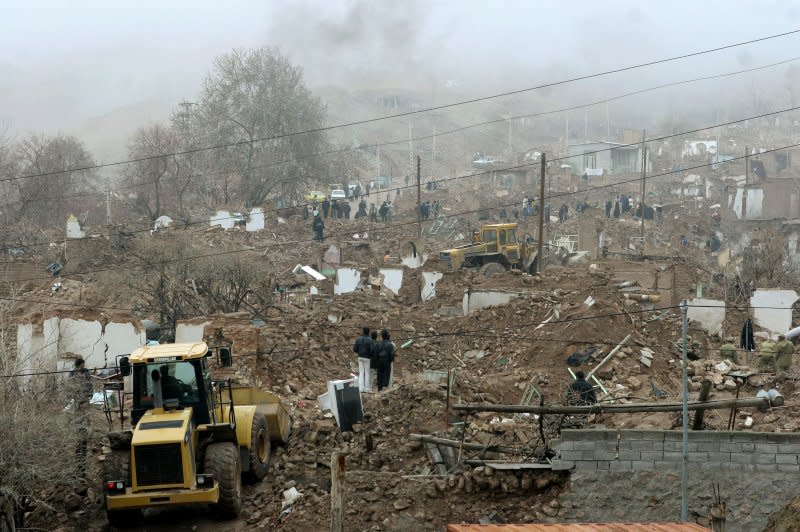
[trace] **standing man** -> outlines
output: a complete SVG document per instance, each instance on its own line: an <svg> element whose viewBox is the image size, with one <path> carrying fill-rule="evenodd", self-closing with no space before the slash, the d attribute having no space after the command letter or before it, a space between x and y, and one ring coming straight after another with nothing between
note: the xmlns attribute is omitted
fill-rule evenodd
<svg viewBox="0 0 800 532"><path fill-rule="evenodd" d="M74 368L69 374L68 386L72 401L73 424L77 432L77 438L75 451L76 465L76 472L80 478L85 478L87 455L87 450L90 431L90 401L93 394L93 386L90 373L85 367L85 360L79 355L74 361Z"/></svg>
<svg viewBox="0 0 800 532"><path fill-rule="evenodd" d="M324 217L327 218L329 214L330 204L330 202L327 197L323 200L322 205L322 212Z"/></svg>
<svg viewBox="0 0 800 532"><path fill-rule="evenodd" d="M376 347L376 362L378 386L379 391L389 386L392 371L392 367L395 355L395 349L394 345L390 340L390 336L387 330L383 329L381 332L381 340Z"/></svg>
<svg viewBox="0 0 800 532"><path fill-rule="evenodd" d="M314 234L314 240L317 240L321 242L324 240L323 231L325 226L321 216L317 213L313 220L312 227Z"/></svg>
<svg viewBox="0 0 800 532"><path fill-rule="evenodd" d="M373 349L373 341L370 336L370 327L362 327L362 335L357 338L353 346L353 352L357 353L358 357L359 377L358 376L359 389L363 392L372 392L371 383L371 368Z"/></svg>

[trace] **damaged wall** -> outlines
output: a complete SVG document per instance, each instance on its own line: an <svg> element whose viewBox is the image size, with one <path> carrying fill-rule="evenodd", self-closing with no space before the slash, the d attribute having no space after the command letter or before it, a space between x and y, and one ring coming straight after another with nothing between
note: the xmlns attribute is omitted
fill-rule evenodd
<svg viewBox="0 0 800 532"><path fill-rule="evenodd" d="M424 302L435 298L436 294L436 285L443 276L443 273L439 272L423 272L422 275L423 279L421 293L421 300Z"/></svg>
<svg viewBox="0 0 800 532"><path fill-rule="evenodd" d="M798 299L797 293L793 290L756 290L750 300L750 304L753 309L753 318L756 325L776 334L782 334L788 331L792 328L792 306Z"/></svg>
<svg viewBox="0 0 800 532"><path fill-rule="evenodd" d="M687 315L688 319L699 323L704 330L711 334L722 334L726 311L725 301L709 299L697 298L688 302Z"/></svg>
<svg viewBox="0 0 800 532"><path fill-rule="evenodd" d="M63 366L72 368L68 360L61 365L59 359L68 353L84 356L87 368L95 368L113 366L117 355L127 354L145 344L146 336L145 328L139 323L127 322L119 323L111 322L104 324L97 320L85 320L66 318L52 317L45 320L41 325L30 323L17 324L17 357L22 369L43 369L54 370Z"/></svg>
<svg viewBox="0 0 800 532"><path fill-rule="evenodd" d="M492 306L508 304L512 299L522 294L514 292L492 291L471 291L467 290L464 294L462 304L463 315L467 315L477 310Z"/></svg>
<svg viewBox="0 0 800 532"><path fill-rule="evenodd" d="M566 522L609 521L678 521L680 517L680 471L682 460L682 433L678 431L634 430L561 430L561 439L554 443L560 459L554 462L554 469L571 469L570 490L561 500L562 510L558 517ZM800 473L800 433L776 433L689 431L689 514L707 515L713 501L711 484L719 481L728 511L727 529L732 532L764 529L770 515L784 506L796 495L797 478Z"/></svg>

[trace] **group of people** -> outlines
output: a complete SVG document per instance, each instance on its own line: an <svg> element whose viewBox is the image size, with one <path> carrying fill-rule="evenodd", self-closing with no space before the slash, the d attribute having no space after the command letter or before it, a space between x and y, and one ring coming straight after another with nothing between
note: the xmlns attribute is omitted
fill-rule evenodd
<svg viewBox="0 0 800 532"><path fill-rule="evenodd" d="M429 200L425 202L420 205L420 213L423 220L428 220L432 214L436 219L440 212L440 204L438 200L434 200L432 204Z"/></svg>
<svg viewBox="0 0 800 532"><path fill-rule="evenodd" d="M376 370L378 392L390 386L393 364L395 357L396 348L390 337L389 332L385 329L381 330L379 340L377 331L371 331L369 327L363 327L362 335L357 338L353 346L353 352L358 355L359 363L359 390L372 392L372 370Z"/></svg>

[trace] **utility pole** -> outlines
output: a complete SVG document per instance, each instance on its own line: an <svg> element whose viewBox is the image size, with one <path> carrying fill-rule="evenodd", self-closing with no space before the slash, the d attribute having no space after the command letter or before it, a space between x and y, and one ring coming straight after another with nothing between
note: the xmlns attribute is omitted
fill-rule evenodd
<svg viewBox="0 0 800 532"><path fill-rule="evenodd" d="M106 199L106 223L108 226L112 225L112 220L110 198L110 177L106 177L106 189L105 193Z"/></svg>
<svg viewBox="0 0 800 532"><path fill-rule="evenodd" d="M414 164L414 158L413 135L413 124L409 119L409 149L410 163L411 169L413 172Z"/></svg>
<svg viewBox="0 0 800 532"><path fill-rule="evenodd" d="M437 129L437 115L435 112L431 114L433 120L432 129L433 129L432 136L432 151L431 170L431 174L435 180L438 176L438 173L436 172L437 166L437 147L436 143Z"/></svg>
<svg viewBox="0 0 800 532"><path fill-rule="evenodd" d="M422 234L422 226L421 203L421 157L417 156L416 174L417 180L417 200L418 238L421 238Z"/></svg>
<svg viewBox="0 0 800 532"><path fill-rule="evenodd" d="M747 187L749 183L749 147L745 147L745 181L742 194L742 214L741 219L745 220L747 216L746 212L747 206L747 194L748 190Z"/></svg>
<svg viewBox="0 0 800 532"><path fill-rule="evenodd" d="M586 141L590 140L588 138L588 110L584 109L584 140Z"/></svg>
<svg viewBox="0 0 800 532"><path fill-rule="evenodd" d="M331 532L344 532L345 528L345 469L346 461L345 454L341 452L336 451L331 454L331 487L330 491L331 515L330 528Z"/></svg>
<svg viewBox="0 0 800 532"><path fill-rule="evenodd" d="M375 174L376 178L376 183L380 183L380 145L376 143L376 156L375 163L376 167Z"/></svg>
<svg viewBox="0 0 800 532"><path fill-rule="evenodd" d="M681 481L681 520L684 522L688 521L688 381L687 368L688 364L687 359L687 337L688 305L686 299L681 303L682 319L682 420L682 458Z"/></svg>
<svg viewBox="0 0 800 532"><path fill-rule="evenodd" d="M512 156L513 154L513 129L512 122L510 118L510 114L509 113L509 118L507 119L508 125L508 140L509 152Z"/></svg>
<svg viewBox="0 0 800 532"><path fill-rule="evenodd" d="M568 155L569 137L569 119L568 112L565 111L565 134L564 145L565 155Z"/></svg>
<svg viewBox="0 0 800 532"><path fill-rule="evenodd" d="M606 140L609 141L611 140L611 134L610 119L609 108L609 104L607 101L605 105L605 109L607 128L607 136Z"/></svg>
<svg viewBox="0 0 800 532"><path fill-rule="evenodd" d="M536 273L541 273L543 270L542 264L543 260L543 241L545 194L545 186L546 158L545 153L542 153L540 157L541 158L540 177L540 194L539 217L539 230L537 246L536 269Z"/></svg>
<svg viewBox="0 0 800 532"><path fill-rule="evenodd" d="M642 145L641 149L642 153L642 166L641 189L641 202L640 233L640 237L644 239L645 221L645 210L646 206L645 197L646 168L647 154L646 141L645 143L646 135L645 129L643 130L642 137ZM642 242L642 252L644 252L644 242Z"/></svg>

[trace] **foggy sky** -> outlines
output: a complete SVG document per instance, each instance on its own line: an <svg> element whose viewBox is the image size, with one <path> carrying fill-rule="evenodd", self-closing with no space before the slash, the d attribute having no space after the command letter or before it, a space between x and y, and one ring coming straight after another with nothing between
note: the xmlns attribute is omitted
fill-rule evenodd
<svg viewBox="0 0 800 532"><path fill-rule="evenodd" d="M0 122L16 137L32 132L63 132L80 136L102 160L124 157L126 139L135 128L165 118L181 99L194 100L215 56L237 47L275 46L304 69L308 84L313 87L378 88L413 88L435 94L438 104L453 98L519 88L800 28L800 1L759 1L585 2L479 1L475 0L386 2L382 1L309 1L183 0L45 1L1 0L0 5ZM570 94L603 96L673 80L759 65L800 55L800 36L789 37L589 82L557 91L558 97L568 98ZM758 75L726 80L726 87L745 88L759 81ZM693 100L714 96L708 88L685 88ZM678 103L686 96L678 90L653 101ZM458 92L443 90L446 81L456 82ZM769 74L779 80L786 68Z"/></svg>

